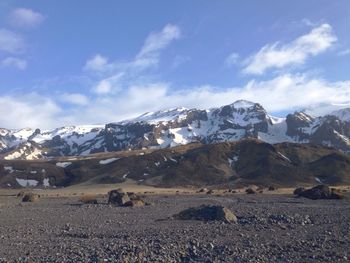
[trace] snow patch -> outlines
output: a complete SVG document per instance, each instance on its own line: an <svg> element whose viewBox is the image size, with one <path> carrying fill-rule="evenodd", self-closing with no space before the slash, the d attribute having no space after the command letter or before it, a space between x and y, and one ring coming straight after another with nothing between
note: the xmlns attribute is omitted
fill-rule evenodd
<svg viewBox="0 0 350 263"><path fill-rule="evenodd" d="M238 158L240 158L236 155L231 158L233 159L229 158L228 157L228 162L230 166L233 166L231 165L238 161Z"/></svg>
<svg viewBox="0 0 350 263"><path fill-rule="evenodd" d="M14 171L13 167L11 166L4 166L5 171L7 171L11 173L15 172Z"/></svg>
<svg viewBox="0 0 350 263"><path fill-rule="evenodd" d="M24 179L16 178L17 183L23 187L34 187L38 185L38 181L36 180Z"/></svg>
<svg viewBox="0 0 350 263"><path fill-rule="evenodd" d="M43 181L43 186L46 187L50 187L49 178L44 178Z"/></svg>
<svg viewBox="0 0 350 263"><path fill-rule="evenodd" d="M254 106L256 104L254 103L249 101L243 100L239 100L235 102L232 105L236 108L250 108Z"/></svg>
<svg viewBox="0 0 350 263"><path fill-rule="evenodd" d="M101 160L100 159L99 164L106 165L104 164L109 164L116 161L120 159L121 158L108 158L110 159Z"/></svg>
<svg viewBox="0 0 350 263"><path fill-rule="evenodd" d="M278 154L280 156L284 159L291 163L291 160L287 157L281 153L279 151Z"/></svg>
<svg viewBox="0 0 350 263"><path fill-rule="evenodd" d="M178 163L178 161L170 157L169 159L173 162Z"/></svg>
<svg viewBox="0 0 350 263"><path fill-rule="evenodd" d="M58 162L57 161L56 166L60 167L65 168L72 164L71 162Z"/></svg>
<svg viewBox="0 0 350 263"><path fill-rule="evenodd" d="M323 184L322 180L320 178L316 177L315 178L315 179L318 183Z"/></svg>

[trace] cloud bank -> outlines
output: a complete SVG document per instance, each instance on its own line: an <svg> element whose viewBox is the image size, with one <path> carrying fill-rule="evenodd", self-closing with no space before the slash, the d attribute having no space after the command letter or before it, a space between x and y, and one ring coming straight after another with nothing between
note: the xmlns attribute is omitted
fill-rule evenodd
<svg viewBox="0 0 350 263"><path fill-rule="evenodd" d="M45 16L38 12L36 12L30 9L24 8L18 8L14 10L13 10L9 16L9 20L10 24L16 27L21 28L31 28L35 27L39 25L45 20Z"/></svg>
<svg viewBox="0 0 350 263"><path fill-rule="evenodd" d="M175 87L172 83L154 79L152 73L157 67L166 48L181 37L181 29L175 25L168 24L161 31L150 33L135 56L127 61L115 61L101 54L97 53L88 59L82 69L83 74L92 79L92 85L88 87L86 92L69 92L41 95L35 93L10 96L0 96L0 125L9 128L35 127L47 129L65 125L92 124L103 124L135 117L148 111L155 111L166 108L183 106L189 108L210 108L229 104L240 99L248 100L262 104L269 113L298 110L316 104L331 105L329 104L350 105L350 81L331 82L319 77L314 77L300 73L287 73L263 80L258 76L241 86L231 87L217 87L213 85L203 85L187 87ZM277 43L264 46L255 54L246 59L243 71L248 74L260 75L271 69L277 69L305 63L310 57L318 55L330 48L337 39L330 25L324 24L313 29L308 33L297 38L289 44L283 44ZM238 64L239 54L233 53L225 60L229 65ZM8 66L15 66L20 67L20 62L13 59L8 61Z"/></svg>
<svg viewBox="0 0 350 263"><path fill-rule="evenodd" d="M260 75L271 69L280 69L289 66L304 64L309 57L318 55L331 47L337 40L337 38L333 32L332 27L328 24L322 24L322 25L313 29L307 34L299 37L292 42L284 45L277 42L273 44L266 45L259 50L259 51L248 58L244 62L245 66L242 71L244 74L251 74Z"/></svg>
<svg viewBox="0 0 350 263"><path fill-rule="evenodd" d="M69 110L60 107L60 100L53 100L52 98L36 94L12 97L8 96L0 97L0 122L2 126L13 128L28 127L53 128L59 126L73 124L100 124L119 121L139 115L147 111L154 111L171 107L184 106L190 108L209 108L229 104L239 99L244 99L260 103L270 112L276 112L304 108L314 104L339 104L350 105L350 81L336 82L329 82L325 80L316 78L310 78L305 75L299 74L292 75L285 74L266 81L252 80L242 87L233 87L224 89L211 86L202 86L174 91L171 85L164 83L156 83L145 85L130 86L113 96L103 97L96 97L90 100L81 94L63 94L64 100L79 106Z"/></svg>

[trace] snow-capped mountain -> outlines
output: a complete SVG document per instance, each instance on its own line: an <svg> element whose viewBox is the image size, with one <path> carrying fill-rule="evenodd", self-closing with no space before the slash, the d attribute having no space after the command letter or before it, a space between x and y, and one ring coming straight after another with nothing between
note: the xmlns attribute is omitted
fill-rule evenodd
<svg viewBox="0 0 350 263"><path fill-rule="evenodd" d="M344 108L346 109L342 109L335 111L334 111L328 115L336 116L339 119L343 121L350 122L350 108Z"/></svg>
<svg viewBox="0 0 350 263"><path fill-rule="evenodd" d="M71 126L58 128L50 131L41 131L37 129L8 130L0 128L0 149L4 159L36 159L60 156L85 155L93 153L134 149L153 148L166 148L195 142L210 143L239 140L245 138L257 138L269 143L290 142L305 143L310 142L335 147L345 152L350 152L350 109L346 109L332 113L323 117L313 117L303 112L298 112L288 115L284 118L277 118L269 115L260 104L241 100L218 108L206 109L195 109L177 108L168 110L146 113L136 118L119 122L100 125Z"/></svg>

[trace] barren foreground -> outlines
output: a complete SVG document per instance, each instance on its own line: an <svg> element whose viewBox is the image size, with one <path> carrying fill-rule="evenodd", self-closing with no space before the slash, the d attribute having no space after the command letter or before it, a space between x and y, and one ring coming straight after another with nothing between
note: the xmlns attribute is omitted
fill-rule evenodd
<svg viewBox="0 0 350 263"><path fill-rule="evenodd" d="M99 198L99 205L80 205L78 196L64 197L45 197L35 203L22 203L15 196L0 196L0 262L213 262L350 262L350 200L322 200L314 201L301 198L296 198L291 195L270 194L254 195L236 194L221 196L195 194L197 195L152 195L145 197L146 201L151 202L150 206L130 208L126 207L114 207L106 204L106 198ZM238 224L228 224L217 222L183 221L171 219L172 215L186 208L203 204L221 204L232 210L238 217Z"/></svg>

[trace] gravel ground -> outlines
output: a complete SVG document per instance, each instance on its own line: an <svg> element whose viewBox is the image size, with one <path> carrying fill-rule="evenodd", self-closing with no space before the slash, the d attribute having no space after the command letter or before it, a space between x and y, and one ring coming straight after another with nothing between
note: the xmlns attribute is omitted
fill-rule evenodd
<svg viewBox="0 0 350 263"><path fill-rule="evenodd" d="M107 206L105 199L99 199L100 205L79 205L78 197L66 198L44 198L36 203L22 203L15 197L0 197L0 262L309 262L350 262L350 200L323 200L315 201L284 195L237 195L227 196L193 195L150 196L145 199L153 205L136 208ZM232 210L238 216L238 223L230 224L215 222L186 221L174 220L171 216L186 208L203 204L221 204Z"/></svg>

